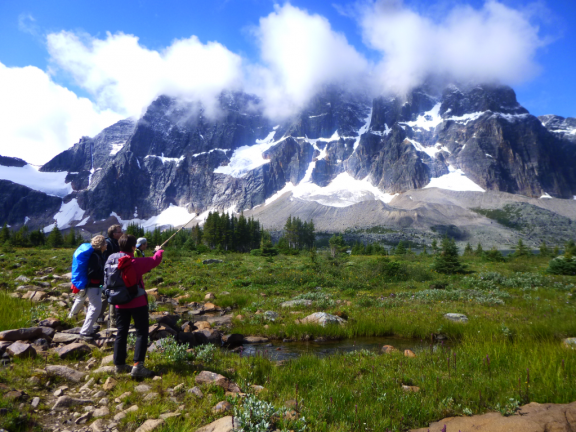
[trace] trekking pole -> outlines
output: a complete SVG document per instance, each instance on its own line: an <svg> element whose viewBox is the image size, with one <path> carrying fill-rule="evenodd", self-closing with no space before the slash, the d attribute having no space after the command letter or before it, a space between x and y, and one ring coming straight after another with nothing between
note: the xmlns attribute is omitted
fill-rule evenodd
<svg viewBox="0 0 576 432"><path fill-rule="evenodd" d="M191 223L198 215L198 213L195 213L195 215L189 222L185 224L177 231L165 241L160 245L160 249L161 249L175 236L187 225Z"/></svg>

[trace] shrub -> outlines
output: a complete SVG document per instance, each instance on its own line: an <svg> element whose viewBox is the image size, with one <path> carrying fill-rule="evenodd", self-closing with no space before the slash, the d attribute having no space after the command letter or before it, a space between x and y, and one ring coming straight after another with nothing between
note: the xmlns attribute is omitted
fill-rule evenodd
<svg viewBox="0 0 576 432"><path fill-rule="evenodd" d="M548 267L547 272L551 274L562 275L576 275L576 257L570 257L566 258L566 256L560 256L551 260Z"/></svg>
<svg viewBox="0 0 576 432"><path fill-rule="evenodd" d="M405 265L403 265L395 261L392 261L387 258L381 258L376 261L375 266L375 271L381 275L389 281L397 282L402 281L406 281L408 278L408 273Z"/></svg>

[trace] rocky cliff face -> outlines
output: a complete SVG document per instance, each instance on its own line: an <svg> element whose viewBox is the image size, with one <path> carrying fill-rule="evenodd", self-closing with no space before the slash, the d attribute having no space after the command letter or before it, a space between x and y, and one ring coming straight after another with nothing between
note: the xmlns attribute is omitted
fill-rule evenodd
<svg viewBox="0 0 576 432"><path fill-rule="evenodd" d="M113 214L122 220L147 220L174 206L188 213L229 209L240 211L261 205L280 191L305 187L317 194L334 188L334 184L364 185L372 195L401 193L408 190L464 182L477 188L456 190L493 190L534 197L549 196L571 199L576 193L576 120L553 116L533 117L517 101L514 91L510 87L492 85L442 86L427 85L414 90L404 98L381 96L373 99L361 94L352 94L337 88L325 88L297 115L278 124L263 116L257 98L243 93L221 94L218 114L209 116L201 106L163 96L154 101L139 120L124 119L92 138L85 137L42 167L41 172L67 172L66 181L72 190L65 203L75 199L84 217L101 220Z"/></svg>

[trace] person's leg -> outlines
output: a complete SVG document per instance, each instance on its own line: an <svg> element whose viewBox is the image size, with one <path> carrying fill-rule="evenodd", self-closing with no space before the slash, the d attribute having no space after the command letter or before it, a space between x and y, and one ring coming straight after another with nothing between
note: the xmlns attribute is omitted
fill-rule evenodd
<svg viewBox="0 0 576 432"><path fill-rule="evenodd" d="M104 295L102 295L103 299L102 300L102 305L101 310L99 316L97 320L98 323L104 322L104 316L108 308L108 304L107 297Z"/></svg>
<svg viewBox="0 0 576 432"><path fill-rule="evenodd" d="M81 335L86 336L90 336L93 332L93 327L100 312L102 304L99 288L86 288L87 296L89 301L89 305L86 317L84 323L80 332Z"/></svg>
<svg viewBox="0 0 576 432"><path fill-rule="evenodd" d="M114 366L122 366L126 364L127 348L127 340L130 322L132 314L131 313L132 309L117 309L117 330L114 348Z"/></svg>
<svg viewBox="0 0 576 432"><path fill-rule="evenodd" d="M148 314L148 305L133 309L133 313L137 337L134 358L134 366L131 372L132 377L137 378L153 377L154 372L144 367L144 363L147 350L149 317Z"/></svg>
<svg viewBox="0 0 576 432"><path fill-rule="evenodd" d="M148 343L149 321L148 305L132 309L132 313L134 320L134 324L136 331L136 341L134 357L134 363L144 362L147 350Z"/></svg>
<svg viewBox="0 0 576 432"><path fill-rule="evenodd" d="M79 313L83 306L86 298L86 290L84 289L85 290L80 290L75 296L73 305L68 316L68 318L73 318Z"/></svg>

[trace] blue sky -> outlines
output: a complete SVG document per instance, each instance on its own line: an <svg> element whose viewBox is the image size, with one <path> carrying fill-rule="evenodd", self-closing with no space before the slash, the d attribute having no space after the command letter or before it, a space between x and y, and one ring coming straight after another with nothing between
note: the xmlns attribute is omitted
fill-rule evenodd
<svg viewBox="0 0 576 432"><path fill-rule="evenodd" d="M402 12L393 23L377 13L373 1L339 2L293 0L290 5L264 0L165 1L141 0L137 1L19 0L3 0L0 4L0 63L13 82L9 87L15 91L8 98L18 97L18 85L26 86L27 80L33 80L46 98L43 109L38 108L36 125L49 124L47 113L62 112L57 121L68 125L76 120L75 113L92 110L95 114L75 128L47 130L34 137L30 133L17 137L25 142L54 140L52 153L76 142L79 134L89 135L106 123L139 110L153 94L132 102L139 92L128 84L108 86L109 81L130 80L98 56L92 46L95 42L117 50L114 55L122 57L121 46L130 46L124 57L135 56L141 58L133 75L145 74L150 60L158 68L156 81L142 81L142 87L179 90L183 77L160 78L182 63L155 61L177 40L187 41L187 47L175 49L175 56L201 51L203 61L238 69L218 77L220 86L270 87L278 98L269 105L278 108L278 101L289 95L293 106L303 103L312 86L327 80L342 79L349 82L369 69L373 81L380 73L387 76L379 84L385 88L392 79L412 77L401 85L412 86L421 66L425 72L438 71L433 59L412 64L413 58L397 53L394 61L378 66L393 45L379 41L391 35L379 32L381 28L405 20L435 27L419 35L420 39L432 34L441 41L460 34L454 24L448 32L445 17L466 5L472 7L463 14L474 23L489 8L483 0L404 1L391 0ZM550 0L527 4L523 1L505 0L491 6L505 8L492 13L503 14L518 34L508 35L507 29L499 28L504 42L509 35L519 47L505 50L493 59L489 54L479 63L487 76L511 82L520 101L534 115L553 114L576 117L576 79L576 2L572 0ZM326 58L306 70L312 78L299 78L300 68L289 69L299 58L297 51L292 58L283 55L282 48L300 33L298 19L306 27L309 44L326 43L318 51L306 52L307 46L303 47L302 62L308 64L323 51L333 49L343 56L339 59ZM474 57L454 60L458 73L471 74L466 62L477 68ZM494 27L488 23L470 35L471 40L483 39ZM139 40L112 40L108 34L134 35ZM0 154L10 154L6 144L8 136L0 136ZM56 93L62 102L56 108L49 107ZM183 85L182 91L198 94L200 90ZM27 126L23 123L11 132L16 134ZM207 45L212 41L218 42L222 47ZM9 105L0 113L14 111ZM510 55L516 51L523 52L520 56ZM361 66L341 65L356 62ZM39 69L21 69L32 65ZM409 47L420 42L417 37Z"/></svg>

